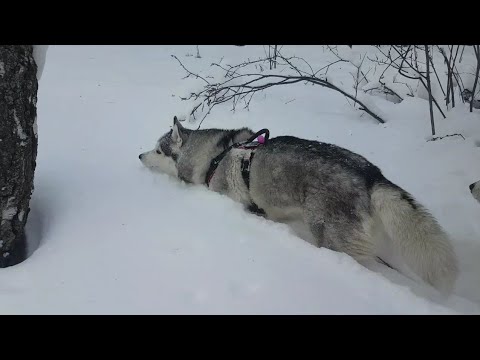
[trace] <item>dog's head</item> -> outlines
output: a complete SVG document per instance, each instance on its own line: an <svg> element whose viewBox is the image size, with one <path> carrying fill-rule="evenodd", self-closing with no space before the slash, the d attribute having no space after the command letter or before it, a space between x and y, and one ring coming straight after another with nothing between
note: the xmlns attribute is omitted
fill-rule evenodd
<svg viewBox="0 0 480 360"><path fill-rule="evenodd" d="M470 191L471 191L472 195L476 200L480 202L480 180L476 182L471 184L469 187Z"/></svg>
<svg viewBox="0 0 480 360"><path fill-rule="evenodd" d="M143 153L139 155L139 158L146 167L154 171L171 175L177 177L178 175L177 165L178 155L183 142L188 136L189 131L183 128L175 115L173 126L171 130L160 137L152 150Z"/></svg>
<svg viewBox="0 0 480 360"><path fill-rule="evenodd" d="M254 133L249 129L245 128L234 130L211 129L199 130L193 130L184 128L175 115L173 122L173 126L171 130L163 135L157 142L153 150L140 154L139 158L146 167L154 171L171 175L179 178L187 182L199 184L204 182L205 176L211 161L225 149L235 143L247 140Z"/></svg>

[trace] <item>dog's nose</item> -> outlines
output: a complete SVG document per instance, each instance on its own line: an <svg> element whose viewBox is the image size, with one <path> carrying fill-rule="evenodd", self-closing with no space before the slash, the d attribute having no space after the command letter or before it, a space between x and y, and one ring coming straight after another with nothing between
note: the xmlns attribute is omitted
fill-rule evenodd
<svg viewBox="0 0 480 360"><path fill-rule="evenodd" d="M139 159L142 159L143 154L140 154L139 157Z"/></svg>
<svg viewBox="0 0 480 360"><path fill-rule="evenodd" d="M469 187L470 191L472 191L475 185L475 183L472 183Z"/></svg>

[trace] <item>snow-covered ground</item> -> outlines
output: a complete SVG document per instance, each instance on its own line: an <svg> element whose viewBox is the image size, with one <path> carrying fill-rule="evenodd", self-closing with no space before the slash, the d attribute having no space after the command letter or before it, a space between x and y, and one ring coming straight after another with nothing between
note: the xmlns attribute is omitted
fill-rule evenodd
<svg viewBox="0 0 480 360"><path fill-rule="evenodd" d="M468 185L480 178L480 117L478 109L470 114L462 103L447 113L447 119L436 116L437 136L460 132L466 138L454 137L427 143L430 127L428 103L417 96L395 104L379 97L370 97L370 103L386 117L387 124L382 125L350 105L342 95L327 89L300 84L274 88L253 100L249 111L230 112L230 104L216 107L202 126L232 128L246 125L254 129L269 128L272 136L287 134L334 143L360 153L380 167L388 178L406 189L430 209L451 236L460 260L461 271L454 295L447 299L440 298L435 292L383 268L374 271L364 268L345 255L318 248L299 238L286 225L274 223L244 212L240 205L203 187L187 185L161 174L153 174L141 166L138 154L151 148L159 136L169 129L174 115L184 115L190 106L178 98L198 85L198 80L183 78L186 74L171 55L175 55L193 70L208 72L212 61L232 62L263 55L262 46L200 46L200 58L196 58L196 46L50 46L39 86L38 109L39 147L34 191L28 225L29 240L36 249L26 261L14 267L0 270L0 313L7 314L228 314L433 314L480 313L480 205L469 194ZM318 46L284 47L320 66L325 60ZM346 86L352 76L331 70L329 77Z"/></svg>

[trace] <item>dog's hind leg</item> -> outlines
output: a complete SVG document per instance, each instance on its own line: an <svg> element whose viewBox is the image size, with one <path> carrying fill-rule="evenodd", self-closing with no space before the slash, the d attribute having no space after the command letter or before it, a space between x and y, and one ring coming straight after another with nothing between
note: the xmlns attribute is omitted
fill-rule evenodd
<svg viewBox="0 0 480 360"><path fill-rule="evenodd" d="M364 230L361 221L354 221L345 218L340 215L334 216L323 216L321 219L313 214L306 214L305 220L316 239L318 247L324 247L334 251L345 253L353 258L362 265L372 261L377 261L375 253L375 244L369 239Z"/></svg>
<svg viewBox="0 0 480 360"><path fill-rule="evenodd" d="M316 241L316 244L318 248L324 247L333 250L333 244L328 241L329 240L325 238L325 227L323 221L309 221L307 220L306 222L308 226Z"/></svg>

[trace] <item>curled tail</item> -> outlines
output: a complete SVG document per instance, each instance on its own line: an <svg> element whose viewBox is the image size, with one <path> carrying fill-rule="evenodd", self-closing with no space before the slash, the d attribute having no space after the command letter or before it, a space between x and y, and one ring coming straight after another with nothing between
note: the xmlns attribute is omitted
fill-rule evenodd
<svg viewBox="0 0 480 360"><path fill-rule="evenodd" d="M453 248L447 235L435 219L422 205L418 203L405 191L393 184L376 184L373 189L371 197L374 213L381 221L386 232L390 238L395 251L399 253L409 268L423 280L445 294L451 293L457 277L458 267L456 256Z"/></svg>

